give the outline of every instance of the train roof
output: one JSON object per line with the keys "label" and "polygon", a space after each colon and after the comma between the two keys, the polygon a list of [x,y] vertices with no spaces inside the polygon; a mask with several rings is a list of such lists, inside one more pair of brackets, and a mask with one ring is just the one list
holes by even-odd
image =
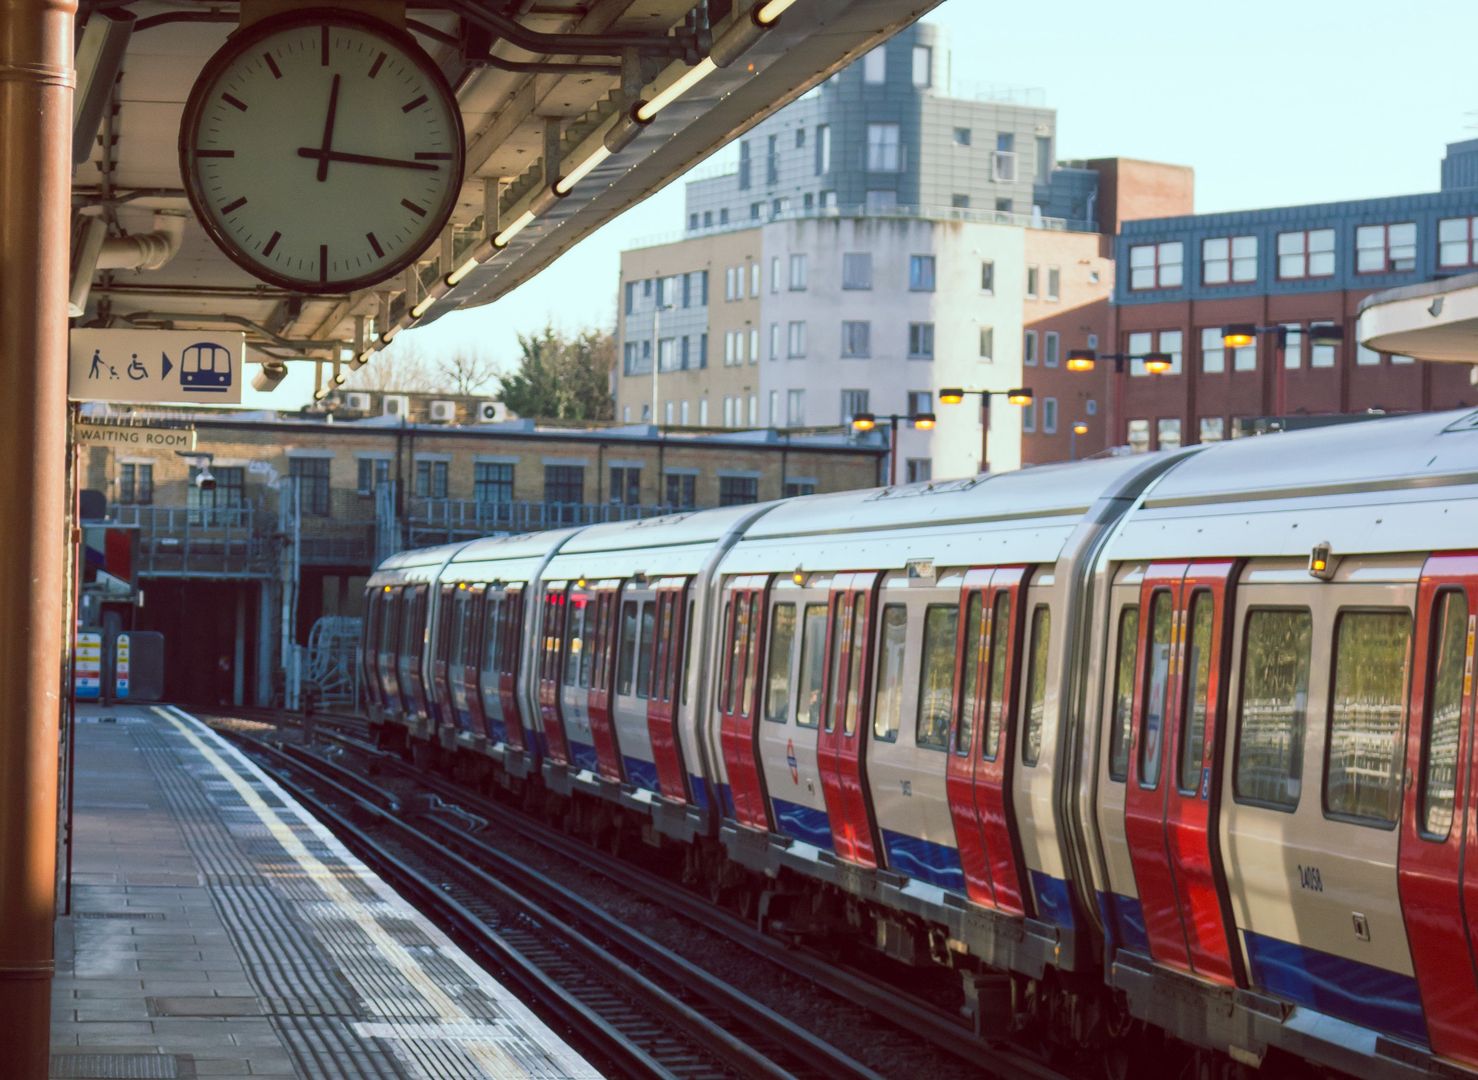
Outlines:
{"label": "train roof", "polygon": [[1334,427],[1266,435],[1215,445],[1177,464],[1153,485],[1109,549],[1113,558],[1195,557],[1225,555],[1306,555],[1315,544],[1328,541],[1338,550],[1370,553],[1471,548],[1476,543],[1472,524],[1478,517],[1478,412],[1468,410],[1377,419]]}
{"label": "train roof", "polygon": [[610,523],[588,527],[570,540],[550,563],[547,576],[554,578],[583,576],[594,579],[627,576],[637,571],[650,575],[698,573],[726,537],[781,504],[767,503],[718,508],[633,521]]}
{"label": "train roof", "polygon": [[543,557],[571,537],[583,530],[576,528],[567,528],[539,532],[483,538],[469,542],[460,548],[452,561],[455,565],[470,562],[484,562]]}

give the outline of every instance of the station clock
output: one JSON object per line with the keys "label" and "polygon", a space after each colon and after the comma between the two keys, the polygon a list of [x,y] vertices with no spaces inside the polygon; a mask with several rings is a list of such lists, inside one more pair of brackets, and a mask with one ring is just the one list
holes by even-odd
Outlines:
{"label": "station clock", "polygon": [[460,108],[442,73],[410,35],[383,22],[348,11],[309,8],[269,18],[237,31],[205,66],[188,97],[178,142],[185,189],[199,221],[215,242],[236,263],[263,280],[290,290],[312,293],[342,292],[372,286],[402,272],[436,240],[455,207],[464,172],[464,139]]}

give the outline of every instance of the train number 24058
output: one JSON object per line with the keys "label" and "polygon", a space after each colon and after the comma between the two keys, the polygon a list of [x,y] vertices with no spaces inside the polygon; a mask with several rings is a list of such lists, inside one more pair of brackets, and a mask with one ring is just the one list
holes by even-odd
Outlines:
{"label": "train number 24058", "polygon": [[1306,890],[1322,892],[1323,888],[1320,872],[1317,867],[1297,865],[1300,887]]}

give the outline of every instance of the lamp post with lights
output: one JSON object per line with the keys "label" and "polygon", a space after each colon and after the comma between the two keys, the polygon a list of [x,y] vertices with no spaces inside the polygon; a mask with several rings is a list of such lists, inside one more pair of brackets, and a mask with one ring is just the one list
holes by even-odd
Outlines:
{"label": "lamp post with lights", "polygon": [[851,428],[860,433],[865,433],[876,429],[879,424],[886,423],[889,429],[889,486],[896,485],[897,441],[898,424],[903,421],[911,422],[915,430],[932,430],[936,425],[936,418],[933,412],[905,414],[876,414],[869,412],[861,412],[854,415],[851,421]]}
{"label": "lamp post with lights", "polygon": [[1078,420],[1073,422],[1070,429],[1070,460],[1077,461],[1076,440],[1081,435],[1086,435],[1089,430],[1088,424],[1082,420]]}
{"label": "lamp post with lights", "polygon": [[[1286,352],[1288,335],[1291,327],[1280,324],[1265,326],[1249,323],[1223,325],[1221,332],[1224,348],[1236,349],[1253,345],[1260,334],[1270,336],[1275,340],[1273,414],[1283,416],[1286,412]],[[1344,327],[1337,323],[1329,323],[1318,327],[1310,326],[1309,334],[1312,345],[1337,345],[1344,340]]]}
{"label": "lamp post with lights", "polygon": [[1086,373],[1094,371],[1100,360],[1114,363],[1113,408],[1105,429],[1111,433],[1115,431],[1122,418],[1123,377],[1130,361],[1140,361],[1149,375],[1156,376],[1170,373],[1174,365],[1173,354],[1166,352],[1132,353],[1099,353],[1092,349],[1071,349],[1068,353],[1065,365],[1069,372]]}
{"label": "lamp post with lights", "polygon": [[1004,396],[1010,404],[1024,408],[1030,406],[1035,398],[1030,387],[1018,387],[1005,390],[973,389],[950,387],[939,390],[939,403],[947,405],[961,404],[967,395],[979,395],[981,399],[981,420],[982,426],[980,468],[981,473],[988,472],[988,439],[990,424],[989,402],[992,396]]}

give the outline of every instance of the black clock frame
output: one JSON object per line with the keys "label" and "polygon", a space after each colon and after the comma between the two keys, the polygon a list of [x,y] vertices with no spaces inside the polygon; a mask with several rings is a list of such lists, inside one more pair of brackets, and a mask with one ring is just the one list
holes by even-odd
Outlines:
{"label": "black clock frame", "polygon": [[372,16],[348,10],[329,8],[312,8],[273,15],[233,33],[204,65],[187,98],[178,138],[179,162],[183,185],[197,221],[220,250],[238,266],[260,280],[291,291],[313,295],[333,295],[379,285],[401,273],[421,256],[422,250],[409,249],[388,266],[369,275],[325,284],[278,275],[254,261],[212,217],[204,196],[197,188],[192,141],[215,78],[229,65],[267,39],[288,28],[330,25],[362,30],[382,36],[405,52],[449,106],[455,128],[451,166],[453,178],[441,203],[428,214],[426,235],[435,238],[445,227],[457,203],[465,172],[465,132],[458,100],[440,69],[410,33]]}

